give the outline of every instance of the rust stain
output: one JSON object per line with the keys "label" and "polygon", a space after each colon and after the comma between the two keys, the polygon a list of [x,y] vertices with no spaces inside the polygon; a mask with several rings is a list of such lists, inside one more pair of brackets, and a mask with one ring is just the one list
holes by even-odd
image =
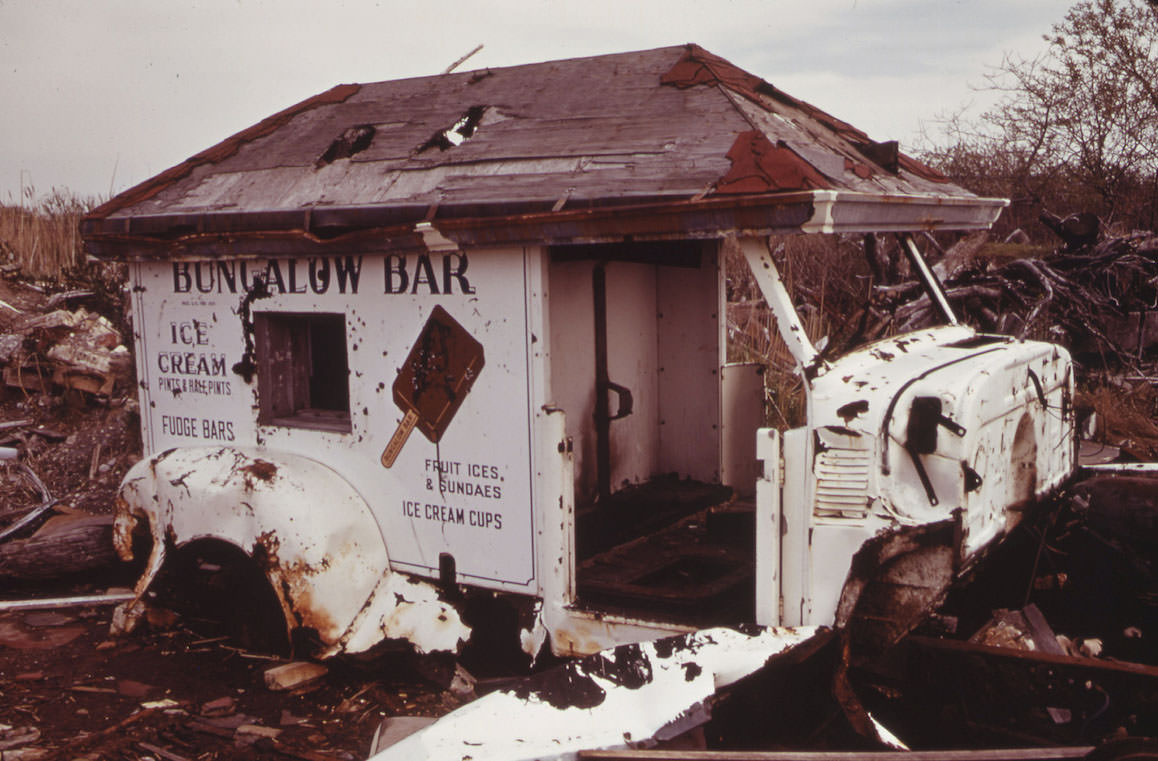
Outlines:
{"label": "rust stain", "polygon": [[846,171],[850,171],[858,177],[862,179],[870,179],[874,174],[870,166],[864,163],[855,161],[846,157],[844,161],[844,167]]}
{"label": "rust stain", "polygon": [[661,76],[660,83],[683,89],[706,84],[721,84],[738,93],[745,95],[755,102],[760,103],[758,92],[762,85],[769,86],[762,79],[739,68],[722,58],[711,53],[697,45],[689,44],[681,57],[671,69]]}
{"label": "rust stain", "polygon": [[253,478],[268,482],[272,481],[278,471],[277,466],[270,462],[260,459],[255,459],[250,464],[245,466],[240,469],[246,476],[247,485],[253,487]]}
{"label": "rust stain", "polygon": [[719,84],[747,98],[762,107],[767,108],[760,96],[767,96],[802,111],[810,117],[853,143],[872,143],[867,134],[849,124],[826,113],[806,102],[796,99],[762,79],[743,70],[726,60],[709,52],[697,45],[689,44],[680,60],[661,79],[661,84],[675,86],[682,89],[703,84]]}
{"label": "rust stain", "polygon": [[275,531],[266,531],[259,535],[252,548],[252,556],[263,570],[273,586],[282,605],[288,631],[299,629],[314,631],[325,646],[332,645],[341,633],[334,618],[320,605],[315,602],[311,578],[328,568],[328,561],[321,562],[320,568],[298,560],[291,563],[284,562],[279,558],[280,542]]}
{"label": "rust stain", "polygon": [[790,149],[781,145],[773,145],[762,132],[751,130],[738,135],[726,156],[732,163],[730,170],[717,184],[716,192],[720,194],[759,193],[781,190],[808,190],[829,188],[830,184],[814,167]]}
{"label": "rust stain", "polygon": [[[763,108],[768,109],[760,96],[766,96],[799,110],[848,141],[867,158],[874,161],[872,154],[879,144],[869,138],[866,133],[802,100],[792,97],[764,80],[707,51],[698,45],[689,44],[676,64],[660,78],[661,84],[684,89],[700,85],[717,84],[745,97]],[[895,162],[899,168],[933,182],[951,182],[944,174],[898,151]],[[872,170],[863,164],[858,164],[846,159],[846,167],[864,180],[872,176]]]}
{"label": "rust stain", "polygon": [[132,544],[132,534],[140,519],[133,515],[130,507],[123,497],[119,495],[115,498],[115,511],[116,518],[113,524],[113,544],[119,558],[124,562],[131,562],[134,556]]}

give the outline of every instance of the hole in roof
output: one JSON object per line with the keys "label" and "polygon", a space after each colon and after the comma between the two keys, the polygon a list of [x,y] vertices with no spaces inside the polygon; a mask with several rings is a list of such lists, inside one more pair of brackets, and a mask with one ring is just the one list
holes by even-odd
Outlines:
{"label": "hole in roof", "polygon": [[435,133],[422,145],[418,149],[418,153],[422,153],[436,146],[441,152],[457,146],[474,136],[480,124],[487,106],[472,106],[451,126]]}
{"label": "hole in roof", "polygon": [[374,125],[357,125],[347,129],[332,142],[316,163],[316,167],[321,167],[341,158],[348,158],[368,148],[372,141],[376,131]]}

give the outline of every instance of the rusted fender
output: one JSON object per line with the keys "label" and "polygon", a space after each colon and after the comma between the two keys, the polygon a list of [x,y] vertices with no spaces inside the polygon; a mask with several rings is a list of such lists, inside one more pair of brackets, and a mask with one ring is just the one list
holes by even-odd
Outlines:
{"label": "rusted fender", "polygon": [[622,645],[533,676],[513,687],[490,693],[371,757],[372,761],[413,761],[469,758],[473,761],[517,761],[535,759],[575,759],[579,750],[645,747],[678,735],[709,720],[712,696],[719,690],[761,669],[765,664],[815,636],[817,627],[777,628],[752,627],[745,631],[727,628],[714,628],[639,644]]}
{"label": "rusted fender", "polygon": [[136,464],[124,478],[117,501],[113,540],[122,558],[132,558],[132,532],[139,518],[147,519],[154,545],[144,573],[134,589],[135,599],[119,608],[114,616],[114,631],[130,630],[145,608],[141,599],[164,563],[166,552],[193,540],[211,538],[234,544],[261,564],[283,609],[288,629],[305,626],[315,630],[322,645],[321,655],[362,651],[385,639],[408,639],[420,652],[457,650],[470,635],[454,607],[440,600],[437,588],[391,571],[386,545],[369,507],[351,485],[325,465],[298,455],[225,447],[172,449]]}

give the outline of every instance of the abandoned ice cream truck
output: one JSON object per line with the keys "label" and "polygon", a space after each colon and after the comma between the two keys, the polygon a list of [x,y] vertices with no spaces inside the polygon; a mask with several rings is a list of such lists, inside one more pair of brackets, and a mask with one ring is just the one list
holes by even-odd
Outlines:
{"label": "abandoned ice cream truck", "polygon": [[[145,458],[124,478],[117,507],[117,547],[131,554],[133,532],[147,529],[154,542],[133,601],[118,611],[119,626],[132,626],[158,573],[197,548],[230,547],[260,568],[288,630],[307,631],[319,655],[364,651],[382,642],[406,642],[421,652],[454,651],[502,616],[472,614],[474,602],[509,606],[509,633],[527,653],[578,654],[718,623],[823,624],[848,618],[864,588],[915,535],[939,537],[950,576],[1003,534],[1026,505],[1062,483],[1074,468],[1070,357],[1056,346],[978,333],[958,321],[911,233],[986,229],[1006,202],[976,197],[913,159],[696,46],[687,46],[335,88],[272,116],[107,202],[82,222],[88,253],[129,263]],[[835,358],[816,349],[778,272],[770,235],[896,234],[944,325],[884,339]],[[807,424],[784,432],[764,427],[761,377],[751,366],[727,365],[723,250],[743,252],[806,385]],[[191,563],[185,573],[216,571],[217,565]]]}

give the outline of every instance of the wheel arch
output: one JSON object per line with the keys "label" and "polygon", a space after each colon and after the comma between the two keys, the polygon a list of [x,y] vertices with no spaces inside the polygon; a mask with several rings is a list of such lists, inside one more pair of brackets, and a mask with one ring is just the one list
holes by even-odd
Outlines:
{"label": "wheel arch", "polygon": [[[288,629],[305,628],[315,631],[323,655],[367,649],[385,638],[409,639],[421,650],[456,649],[468,636],[455,609],[438,598],[438,590],[428,583],[406,579],[390,569],[386,543],[369,506],[353,486],[331,468],[301,455],[227,447],[193,447],[169,450],[136,464],[123,479],[117,502],[114,538],[122,557],[131,557],[131,537],[135,526],[144,517],[153,540],[152,553],[135,588],[135,599],[120,608],[113,626],[124,631],[132,627],[143,610],[142,598],[160,571],[170,549],[208,538],[234,545],[261,565],[282,607]],[[431,645],[413,619],[434,619],[439,625],[457,624],[464,630],[455,641],[445,636]],[[401,632],[391,627],[404,606],[419,607],[406,618],[411,624]],[[398,587],[405,587],[408,594],[398,595]]]}

